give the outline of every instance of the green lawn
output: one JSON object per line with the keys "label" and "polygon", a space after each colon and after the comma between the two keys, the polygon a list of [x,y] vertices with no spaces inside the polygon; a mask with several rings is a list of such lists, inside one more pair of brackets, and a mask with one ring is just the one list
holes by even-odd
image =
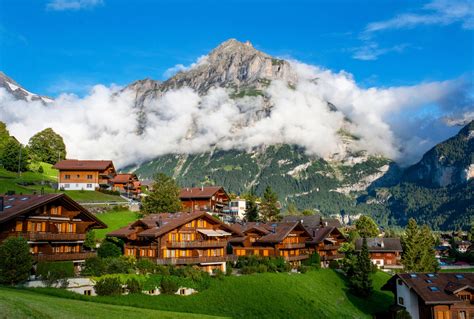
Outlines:
{"label": "green lawn", "polygon": [[160,310],[184,312],[240,318],[372,318],[371,313],[386,310],[393,301],[393,295],[389,292],[381,292],[380,287],[391,277],[379,271],[374,277],[374,286],[376,290],[372,297],[365,299],[357,297],[347,292],[343,277],[332,270],[325,269],[304,274],[271,273],[226,277],[222,280],[212,280],[210,288],[196,294],[187,297],[166,295],[156,296],[139,295],[104,297],[88,297],[75,294],[56,289],[35,289],[40,293],[77,299],[96,301],[102,303],[139,307]]}
{"label": "green lawn", "polygon": [[462,273],[465,272],[474,272],[474,268],[467,268],[465,269],[442,269],[439,271],[443,273],[458,272]]}
{"label": "green lawn", "polygon": [[113,210],[108,212],[100,214],[95,215],[102,221],[107,224],[108,228],[106,229],[101,229],[95,230],[96,238],[99,239],[105,238],[105,235],[110,232],[125,226],[138,219],[139,217],[136,212],[132,212],[128,210],[116,211]]}
{"label": "green lawn", "polygon": [[39,294],[29,291],[6,288],[0,288],[0,319],[47,318],[66,318],[70,319],[95,318],[163,318],[217,318],[208,316],[184,314],[182,313],[145,309],[96,303],[53,297]]}
{"label": "green lawn", "polygon": [[95,191],[89,191],[75,190],[73,191],[64,191],[68,196],[80,203],[82,202],[87,203],[91,203],[114,202],[122,202],[126,203],[126,201],[122,198],[120,196],[107,194],[101,192]]}

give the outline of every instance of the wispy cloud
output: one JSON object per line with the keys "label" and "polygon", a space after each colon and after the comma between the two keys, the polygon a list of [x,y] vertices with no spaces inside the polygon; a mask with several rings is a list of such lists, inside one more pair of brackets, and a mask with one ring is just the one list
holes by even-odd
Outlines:
{"label": "wispy cloud", "polygon": [[163,74],[164,78],[166,79],[180,72],[183,72],[191,69],[203,64],[207,63],[207,59],[208,57],[207,55],[203,55],[198,58],[197,61],[187,66],[186,66],[182,64],[176,64],[176,65],[172,67],[167,69]]}
{"label": "wispy cloud", "polygon": [[357,47],[352,49],[353,53],[353,58],[355,59],[367,61],[377,60],[379,56],[394,52],[399,52],[397,53],[403,52],[408,45],[406,44],[396,45],[391,47],[385,48],[381,48],[378,43],[374,42],[366,42],[363,46]]}
{"label": "wispy cloud", "polygon": [[64,11],[71,10],[75,11],[85,9],[90,9],[99,6],[104,5],[104,0],[52,0],[47,3],[46,7],[48,10],[59,11]]}
{"label": "wispy cloud", "polygon": [[470,0],[434,0],[423,7],[420,13],[404,13],[387,20],[369,23],[366,27],[363,34],[367,36],[375,32],[393,29],[408,29],[423,25],[449,25],[455,23],[461,23],[461,26],[466,29],[474,29],[474,2]]}

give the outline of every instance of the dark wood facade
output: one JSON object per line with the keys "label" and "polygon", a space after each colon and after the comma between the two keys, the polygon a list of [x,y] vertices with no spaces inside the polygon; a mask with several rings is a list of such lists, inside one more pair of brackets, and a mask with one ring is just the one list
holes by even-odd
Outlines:
{"label": "dark wood facade", "polygon": [[228,206],[230,199],[229,195],[226,192],[223,187],[215,186],[210,187],[199,187],[185,188],[181,189],[180,194],[180,199],[182,203],[184,211],[192,212],[197,211],[203,211],[221,214],[224,207]]}
{"label": "dark wood facade", "polygon": [[23,237],[28,241],[32,255],[36,261],[57,261],[62,260],[83,261],[96,253],[84,250],[83,245],[87,231],[94,228],[106,228],[106,225],[99,220],[84,208],[64,194],[48,194],[46,195],[16,195],[3,197],[3,210],[0,214],[0,242],[9,237]]}

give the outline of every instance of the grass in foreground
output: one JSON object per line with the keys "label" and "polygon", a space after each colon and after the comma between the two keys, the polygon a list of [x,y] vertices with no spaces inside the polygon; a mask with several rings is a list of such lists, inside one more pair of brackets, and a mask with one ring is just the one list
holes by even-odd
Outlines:
{"label": "grass in foreground", "polygon": [[172,312],[112,305],[73,300],[43,295],[24,290],[17,290],[10,288],[0,288],[0,318],[16,319],[19,318],[66,318],[70,319],[95,318],[171,318],[211,318],[210,316],[194,315]]}
{"label": "grass in foreground", "polygon": [[101,192],[95,191],[69,190],[71,191],[65,191],[63,192],[76,201],[80,203],[91,203],[114,202],[121,202],[126,203],[126,201],[122,198],[120,196],[107,194]]}
{"label": "grass in foreground", "polygon": [[101,239],[105,238],[105,235],[110,232],[118,229],[125,226],[138,219],[139,217],[137,213],[127,210],[115,211],[113,210],[108,212],[96,215],[100,220],[107,224],[108,228],[106,229],[101,229],[95,230],[95,234],[97,239]]}
{"label": "grass in foreground", "polygon": [[371,314],[379,311],[386,310],[393,301],[393,295],[389,292],[380,292],[380,287],[391,277],[387,274],[380,272],[374,275],[375,294],[366,300],[348,293],[343,278],[333,270],[325,269],[304,274],[271,273],[226,277],[222,280],[213,280],[209,289],[188,297],[166,295],[156,296],[138,295],[107,297],[91,297],[83,296],[56,289],[34,289],[39,293],[68,298],[87,300],[103,303],[152,309],[194,313],[239,318],[372,318]]}

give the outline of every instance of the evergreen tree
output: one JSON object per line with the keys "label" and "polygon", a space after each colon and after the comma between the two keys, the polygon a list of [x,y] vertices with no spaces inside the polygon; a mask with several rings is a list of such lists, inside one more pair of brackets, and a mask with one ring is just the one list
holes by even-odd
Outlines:
{"label": "evergreen tree", "polygon": [[27,171],[28,167],[28,156],[27,149],[23,147],[14,137],[10,137],[8,141],[4,146],[2,153],[0,157],[0,161],[3,166],[6,170],[16,172],[17,172],[19,168],[21,172]]}
{"label": "evergreen tree", "polygon": [[2,152],[6,144],[8,143],[10,136],[9,132],[6,127],[6,124],[0,121],[0,154],[2,154]]}
{"label": "evergreen tree", "polygon": [[180,211],[182,208],[182,204],[179,197],[180,189],[173,178],[159,172],[155,177],[153,188],[153,190],[148,196],[143,199],[141,212],[144,214],[161,213],[174,213]]}
{"label": "evergreen tree", "polygon": [[435,257],[434,244],[435,246],[435,240],[427,224],[420,228],[414,219],[410,219],[406,229],[405,234],[402,238],[403,253],[402,256],[402,263],[406,271],[421,272],[434,272],[438,270],[438,263]]}
{"label": "evergreen tree", "polygon": [[280,210],[278,206],[278,198],[276,193],[272,190],[270,186],[267,186],[264,192],[262,200],[260,207],[260,213],[264,221],[275,221],[279,219]]}
{"label": "evergreen tree", "polygon": [[365,215],[362,215],[355,223],[356,229],[362,238],[369,238],[378,236],[379,232],[379,229],[377,225],[374,220],[370,217]]}
{"label": "evergreen tree", "polygon": [[32,257],[30,253],[29,246],[26,240],[20,237],[12,237],[5,240],[0,246],[0,282],[13,285],[28,279],[33,263]]}
{"label": "evergreen tree", "polygon": [[435,272],[439,269],[439,265],[437,260],[435,256],[435,252],[434,248],[435,244],[435,240],[433,235],[430,229],[427,225],[423,225],[420,231],[420,237],[422,241],[421,246],[422,246],[419,269],[418,272]]}
{"label": "evergreen tree", "polygon": [[373,290],[372,280],[370,276],[373,267],[370,259],[370,255],[368,249],[366,238],[363,239],[362,247],[360,253],[358,253],[353,270],[353,274],[349,278],[349,284],[352,291],[357,295],[363,297],[367,297],[371,295]]}
{"label": "evergreen tree", "polygon": [[95,231],[91,230],[87,232],[85,241],[84,242],[84,246],[87,248],[91,249],[95,249],[96,247]]}
{"label": "evergreen tree", "polygon": [[287,215],[292,216],[296,216],[300,215],[300,213],[297,208],[295,204],[293,203],[289,203],[287,209]]}
{"label": "evergreen tree", "polygon": [[47,128],[31,137],[29,141],[29,146],[30,154],[33,160],[38,161],[46,162],[54,165],[58,161],[66,158],[66,147],[64,143],[63,138],[58,134],[54,132],[51,128]]}
{"label": "evergreen tree", "polygon": [[259,214],[258,210],[258,206],[256,202],[257,198],[255,195],[251,189],[250,193],[245,195],[246,202],[246,206],[245,219],[249,222],[254,222],[258,221]]}

